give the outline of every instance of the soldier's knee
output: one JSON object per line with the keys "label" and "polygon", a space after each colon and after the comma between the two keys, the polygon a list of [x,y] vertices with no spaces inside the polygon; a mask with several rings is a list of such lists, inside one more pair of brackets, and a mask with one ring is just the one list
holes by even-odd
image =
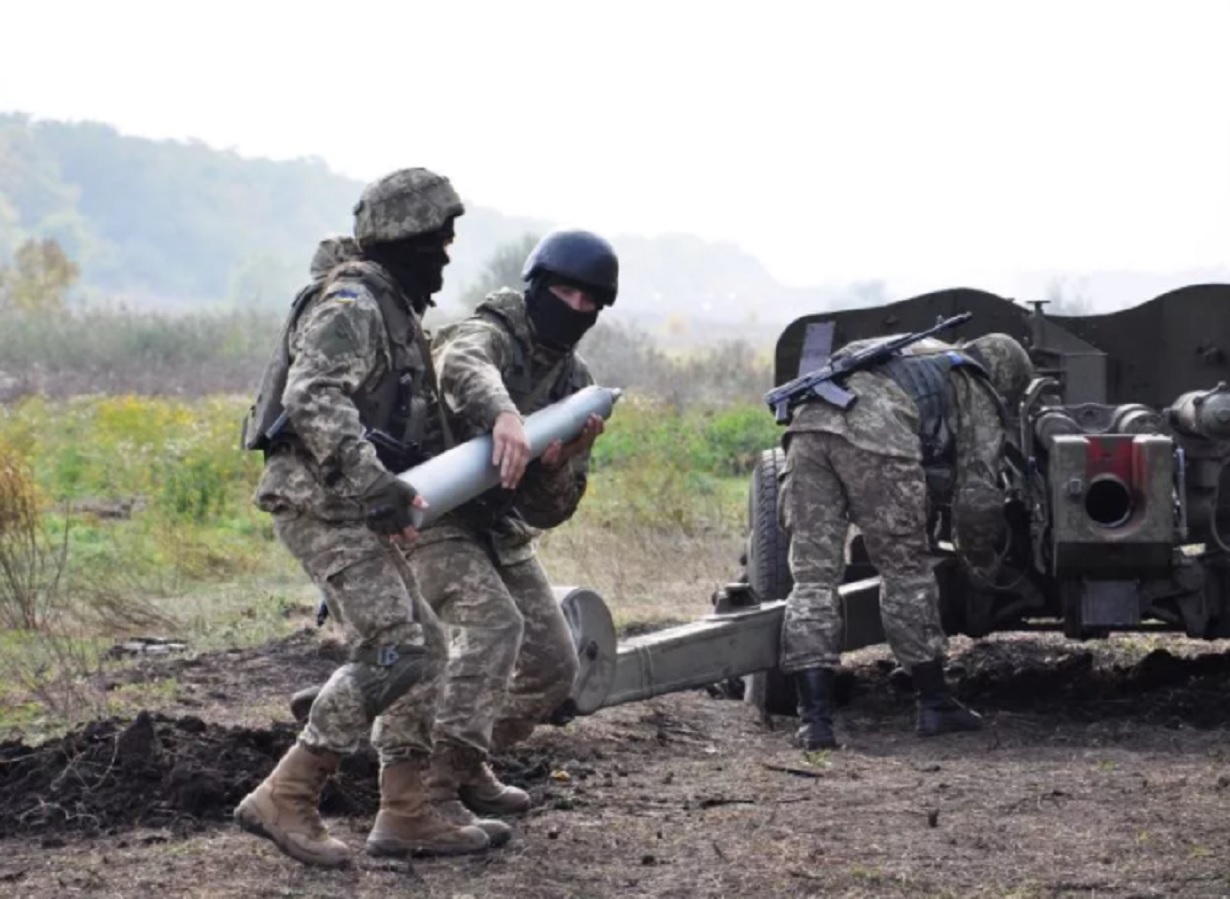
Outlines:
{"label": "soldier's knee", "polygon": [[418,684],[438,676],[444,660],[437,654],[429,652],[425,647],[401,646],[397,647],[381,647],[381,658],[374,664],[365,665],[361,684],[367,713],[370,718],[374,718],[382,713],[397,700]]}

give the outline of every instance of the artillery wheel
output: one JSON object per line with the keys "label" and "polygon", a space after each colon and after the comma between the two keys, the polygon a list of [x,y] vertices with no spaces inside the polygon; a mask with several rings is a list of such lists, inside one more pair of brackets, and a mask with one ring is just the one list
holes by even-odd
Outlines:
{"label": "artillery wheel", "polygon": [[[761,603],[785,599],[793,586],[788,559],[789,539],[778,524],[777,507],[779,476],[785,465],[785,453],[780,447],[763,451],[752,473],[748,504],[749,526],[747,552],[747,570],[749,582]],[[744,699],[757,707],[763,715],[797,715],[797,699],[792,679],[775,668],[746,676]]]}
{"label": "artillery wheel", "polygon": [[[590,714],[601,708],[614,683],[618,651],[618,643],[611,613],[599,594],[589,589],[578,587],[554,587],[554,593],[571,633],[578,657],[579,667],[568,702],[569,714]],[[561,721],[568,716],[557,711],[556,719]]]}

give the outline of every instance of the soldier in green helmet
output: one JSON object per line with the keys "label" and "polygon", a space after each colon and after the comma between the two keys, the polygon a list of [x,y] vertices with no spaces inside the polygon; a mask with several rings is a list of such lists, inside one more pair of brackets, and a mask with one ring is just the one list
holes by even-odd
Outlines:
{"label": "soldier in green helmet", "polygon": [[485,850],[492,841],[480,826],[459,826],[438,815],[422,783],[433,749],[432,726],[448,652],[444,628],[421,596],[401,553],[419,536],[411,524],[411,507],[423,505],[415,490],[395,475],[422,460],[435,417],[434,380],[420,318],[441,286],[456,219],[465,209],[449,180],[422,167],[399,170],[367,186],[354,210],[354,243],[326,238],[313,261],[312,282],[296,297],[257,398],[245,421],[243,446],[265,454],[265,467],[254,497],[257,505],[272,516],[275,533],[319,588],[331,614],[348,635],[350,654],[321,690],[296,741],[269,776],[236,807],[235,819],[244,830],[272,840],[283,852],[305,863],[331,867],[347,864],[352,850],[329,833],[317,811],[324,783],[367,734],[380,759],[381,808],[365,847],[372,855],[453,854]]}

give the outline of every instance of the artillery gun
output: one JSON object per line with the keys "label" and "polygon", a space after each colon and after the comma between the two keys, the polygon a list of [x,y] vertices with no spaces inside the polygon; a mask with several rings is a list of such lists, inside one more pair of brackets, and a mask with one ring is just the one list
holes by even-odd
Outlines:
{"label": "artillery gun", "polygon": [[[934,510],[932,543],[945,632],[980,637],[995,631],[1054,630],[1076,639],[1103,637],[1114,631],[1168,630],[1207,640],[1230,636],[1230,389],[1230,284],[1188,286],[1126,310],[1104,315],[1050,316],[1037,301],[1030,308],[982,291],[960,289],[940,291],[886,306],[804,317],[785,328],[776,347],[775,380],[778,384],[816,366],[836,347],[875,335],[923,329],[939,317],[970,310],[974,318],[951,337],[955,340],[997,331],[1017,337],[1031,354],[1036,376],[1019,408],[1010,410],[1007,522],[1010,537],[1001,549],[1001,570],[992,583],[974,583],[952,548],[947,510]],[[775,522],[777,475],[785,459],[780,449],[767,449],[752,476],[742,587],[730,590],[733,604],[782,600],[791,590],[786,538]],[[841,595],[846,617],[846,650],[883,642],[873,569],[854,532],[847,546],[848,567]],[[746,678],[746,697],[769,713],[794,714],[794,692],[787,680],[772,668]]]}
{"label": "artillery gun", "polygon": [[[978,637],[1003,630],[1056,630],[1085,640],[1124,630],[1168,630],[1203,639],[1230,637],[1230,315],[1230,285],[1210,284],[1181,288],[1129,309],[1105,315],[1053,316],[986,292],[965,288],[939,291],[885,306],[804,316],[786,327],[775,346],[775,386],[821,366],[834,349],[856,340],[927,329],[939,319],[971,311],[973,318],[946,337],[953,340],[999,331],[1019,338],[1033,359],[1037,376],[1012,416],[1004,478],[1008,529],[996,578],[985,582],[973,580],[951,544],[948,509],[933,510],[931,547],[945,632]],[[776,520],[777,477],[785,458],[780,448],[766,448],[750,478],[748,532],[739,574],[713,595],[713,612],[694,622],[618,642],[609,610],[600,595],[580,587],[556,587],[581,662],[570,700],[551,718],[554,722],[666,693],[720,684],[771,714],[795,715],[794,688],[776,669],[784,599],[791,589],[786,540]],[[845,651],[884,642],[878,607],[878,578],[852,528],[840,598],[845,614]],[[314,690],[306,690],[291,702],[298,718],[306,715]]]}

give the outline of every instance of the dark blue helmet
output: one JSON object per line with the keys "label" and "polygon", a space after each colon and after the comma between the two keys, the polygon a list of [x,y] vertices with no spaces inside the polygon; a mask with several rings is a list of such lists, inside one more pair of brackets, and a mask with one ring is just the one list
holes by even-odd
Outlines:
{"label": "dark blue helmet", "polygon": [[553,274],[562,280],[590,290],[595,294],[595,300],[606,306],[613,305],[618,291],[618,260],[615,250],[608,241],[589,231],[573,229],[556,229],[545,235],[528,255],[523,268],[522,276],[524,280],[531,281],[545,273]]}

